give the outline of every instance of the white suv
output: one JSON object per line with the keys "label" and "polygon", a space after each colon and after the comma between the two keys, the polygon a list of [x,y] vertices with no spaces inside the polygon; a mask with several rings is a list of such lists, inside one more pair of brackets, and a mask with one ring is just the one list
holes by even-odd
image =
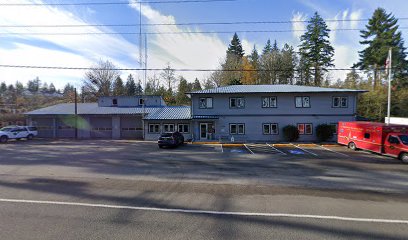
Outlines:
{"label": "white suv", "polygon": [[13,139],[20,140],[21,138],[25,138],[28,140],[32,140],[38,134],[37,129],[36,127],[26,126],[8,126],[0,129],[0,143],[6,143],[9,139]]}

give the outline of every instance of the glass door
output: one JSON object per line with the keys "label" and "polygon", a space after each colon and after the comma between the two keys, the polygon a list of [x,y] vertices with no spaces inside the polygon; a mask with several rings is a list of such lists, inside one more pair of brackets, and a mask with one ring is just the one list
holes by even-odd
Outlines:
{"label": "glass door", "polygon": [[208,130],[208,123],[200,123],[200,138],[201,140],[205,140],[208,139],[208,134],[207,136]]}

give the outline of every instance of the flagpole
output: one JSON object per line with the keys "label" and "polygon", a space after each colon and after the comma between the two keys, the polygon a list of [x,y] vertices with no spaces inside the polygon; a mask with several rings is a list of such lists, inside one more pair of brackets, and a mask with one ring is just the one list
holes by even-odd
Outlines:
{"label": "flagpole", "polygon": [[392,62],[392,50],[390,47],[388,55],[389,60],[388,71],[388,100],[387,117],[387,124],[390,124],[390,119],[391,101],[391,80]]}

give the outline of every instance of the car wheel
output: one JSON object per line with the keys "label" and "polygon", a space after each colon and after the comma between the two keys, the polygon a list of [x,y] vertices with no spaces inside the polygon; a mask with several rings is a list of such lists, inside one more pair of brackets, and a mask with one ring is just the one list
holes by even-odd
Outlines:
{"label": "car wheel", "polygon": [[8,141],[8,137],[6,136],[1,136],[0,139],[0,143],[6,143]]}
{"label": "car wheel", "polygon": [[22,139],[20,138],[16,138],[17,141],[20,141]]}
{"label": "car wheel", "polygon": [[31,134],[30,133],[27,137],[27,140],[32,140],[33,139],[33,135]]}
{"label": "car wheel", "polygon": [[348,145],[348,146],[350,149],[355,151],[356,149],[357,151],[357,148],[354,142],[350,142]]}
{"label": "car wheel", "polygon": [[400,157],[400,160],[404,163],[408,164],[408,153],[402,153]]}

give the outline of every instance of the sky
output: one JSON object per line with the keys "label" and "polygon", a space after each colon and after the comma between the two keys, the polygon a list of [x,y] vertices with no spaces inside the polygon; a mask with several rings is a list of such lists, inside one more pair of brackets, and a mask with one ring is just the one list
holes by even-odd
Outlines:
{"label": "sky", "polygon": [[[362,29],[367,22],[354,20],[370,18],[374,10],[378,7],[384,8],[398,18],[408,18],[408,7],[405,0],[389,0],[385,1],[373,0],[287,0],[283,1],[261,0],[245,0],[206,2],[162,3],[170,0],[155,0],[157,3],[143,3],[141,8],[138,0],[10,0],[0,0],[0,65],[56,66],[61,67],[91,67],[101,60],[109,60],[119,68],[140,68],[140,39],[138,34],[122,34],[139,32],[140,15],[143,24],[142,31],[150,33],[158,32],[171,34],[149,34],[142,38],[142,56],[147,51],[147,67],[161,69],[169,65],[175,69],[216,69],[225,56],[225,52],[232,37],[233,33],[237,31],[245,51],[248,55],[255,46],[260,52],[268,39],[276,40],[280,47],[287,43],[297,48],[305,24],[290,20],[307,20],[317,11],[324,19],[340,21],[326,22],[331,30],[330,41],[335,48],[334,63],[337,68],[348,68],[358,61],[358,51],[364,48],[359,44],[360,38],[358,31],[345,31],[336,29],[355,28]],[[39,77],[42,82],[54,83],[58,89],[69,83],[80,88],[86,70],[29,69],[25,68],[10,68],[0,67],[0,82],[5,81],[8,85],[18,81],[25,83],[29,80]],[[251,24],[216,24],[162,25],[164,24],[245,22],[246,21],[290,21],[285,23]],[[201,80],[209,76],[208,72],[178,72],[177,76],[183,75],[189,81],[193,81],[196,77]],[[91,3],[114,2],[122,4],[100,5],[57,5],[67,3]],[[130,73],[139,78],[143,78],[143,71],[120,71],[124,80]],[[345,77],[346,71],[331,71],[330,76],[334,81]],[[408,28],[408,19],[399,19],[399,25],[404,28]],[[408,39],[408,29],[401,29],[404,39]],[[149,71],[148,75],[159,75],[161,71]],[[271,31],[273,32],[239,32],[248,30]],[[82,25],[79,27],[66,27],[66,25]],[[132,26],[108,26],[110,25],[134,25]],[[6,5],[11,3],[27,5]],[[193,31],[202,33],[187,33]],[[40,4],[35,6],[26,4]]]}

